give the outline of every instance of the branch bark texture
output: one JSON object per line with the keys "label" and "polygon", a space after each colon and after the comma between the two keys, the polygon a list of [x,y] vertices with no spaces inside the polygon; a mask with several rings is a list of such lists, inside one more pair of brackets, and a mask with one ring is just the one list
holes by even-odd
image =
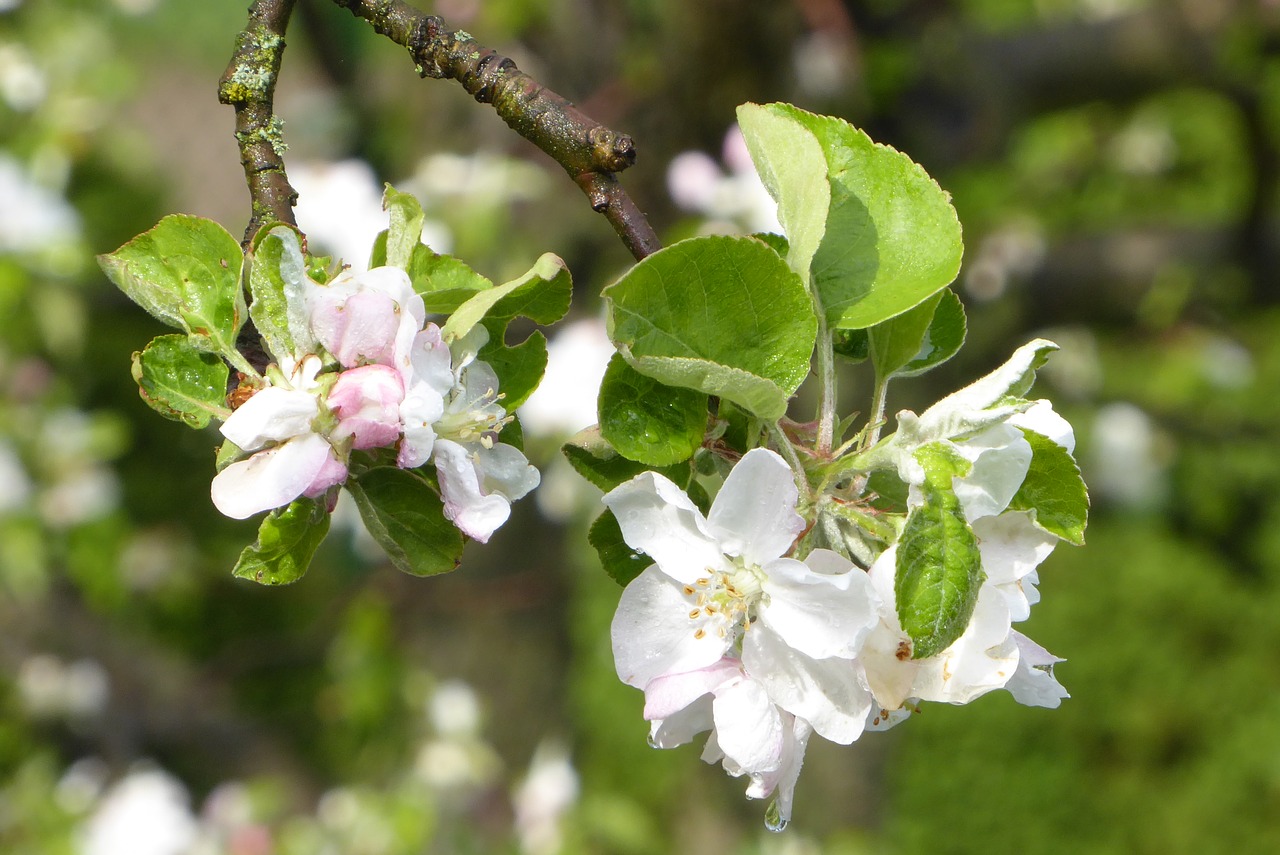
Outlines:
{"label": "branch bark texture", "polygon": [[251,198],[251,218],[244,237],[246,245],[263,225],[275,221],[296,225],[293,210],[298,195],[288,182],[283,159],[282,123],[274,114],[273,97],[285,45],[284,34],[296,0],[254,0],[249,9],[249,22],[237,38],[235,52],[219,83],[219,101],[234,107],[236,114],[236,136]]}
{"label": "branch bark texture", "polygon": [[566,100],[518,69],[512,60],[478,44],[467,32],[450,30],[441,18],[427,15],[400,0],[334,0],[335,4],[370,23],[377,32],[407,49],[422,77],[457,80],[478,102],[491,104],[505,123],[554,159],[586,194],[594,211],[604,214],[633,255],[640,260],[661,247],[656,234],[614,175],[633,164],[636,156],[633,139],[595,122]]}

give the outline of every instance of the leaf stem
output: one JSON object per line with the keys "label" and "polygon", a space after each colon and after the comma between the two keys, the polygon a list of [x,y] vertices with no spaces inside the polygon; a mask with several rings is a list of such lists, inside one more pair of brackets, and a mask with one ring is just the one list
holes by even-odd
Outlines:
{"label": "leaf stem", "polygon": [[806,498],[810,498],[810,490],[805,468],[795,448],[777,421],[769,422],[768,428],[779,450],[790,466],[800,494]]}
{"label": "leaf stem", "polygon": [[870,416],[867,426],[866,437],[862,445],[862,450],[869,449],[879,441],[881,431],[884,424],[889,377],[877,377],[874,389]]}
{"label": "leaf stem", "polygon": [[375,31],[407,49],[422,77],[457,80],[478,102],[491,104],[506,124],[558,162],[589,198],[592,209],[604,215],[638,261],[662,247],[654,230],[614,176],[634,163],[636,154],[633,138],[612,130],[589,118],[568,101],[518,69],[512,60],[478,44],[467,32],[450,30],[440,17],[426,14],[400,0],[332,0],[337,5],[372,24]]}
{"label": "leaf stem", "polygon": [[834,430],[836,418],[837,386],[832,337],[824,312],[819,307],[818,316],[818,327],[816,343],[816,358],[819,383],[819,403],[817,419],[818,423],[815,451],[821,459],[829,457],[834,444]]}

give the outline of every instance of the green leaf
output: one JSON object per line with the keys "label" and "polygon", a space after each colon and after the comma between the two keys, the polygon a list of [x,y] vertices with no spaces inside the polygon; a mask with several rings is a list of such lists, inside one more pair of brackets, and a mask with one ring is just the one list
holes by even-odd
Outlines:
{"label": "green leaf", "polygon": [[941,299],[937,305],[917,355],[897,372],[897,376],[904,377],[917,376],[947,361],[958,352],[966,337],[966,319],[963,306],[958,296],[949,289],[941,292]]}
{"label": "green leaf", "polygon": [[831,189],[827,179],[826,156],[814,134],[790,117],[780,114],[770,106],[747,103],[737,108],[737,118],[747,146],[762,182],[778,204],[778,218],[787,236],[789,248],[786,254],[788,262],[807,286],[810,280],[811,263],[822,241],[827,225],[827,213],[831,200]]}
{"label": "green leaf", "polygon": [[[824,153],[831,192],[823,236],[811,263],[811,282],[831,324],[838,328],[861,328],[875,325],[912,308],[953,281],[959,270],[963,249],[960,225],[948,196],[924,170],[899,151],[872,141],[865,133],[838,118],[815,115],[786,104],[772,104],[762,108],[781,118],[790,119],[813,134]],[[781,187],[780,209],[806,204],[811,180]]]}
{"label": "green leaf", "polygon": [[190,215],[171,215],[162,219],[155,227],[130,241],[112,253],[98,256],[98,261],[108,277],[136,303],[156,318],[187,333],[198,350],[228,355],[235,354],[235,339],[248,314],[240,279],[245,258],[236,239],[215,222]]}
{"label": "green leaf", "polygon": [[790,396],[808,374],[816,333],[816,320],[811,301],[800,280],[771,248],[750,237],[707,236],[681,241],[645,258],[604,291],[608,307],[608,331],[623,356],[639,372],[666,384],[689,388],[731,400],[763,419],[775,420],[783,416]]}
{"label": "green leaf", "polygon": [[460,260],[451,256],[436,254],[423,246],[414,256],[407,270],[416,292],[423,297],[427,312],[437,314],[450,314],[478,292],[494,288],[493,283]]}
{"label": "green leaf", "polygon": [[708,400],[705,394],[689,389],[668,386],[635,370],[619,355],[615,354],[608,364],[599,393],[599,425],[602,436],[620,453],[626,457],[649,466],[665,466],[688,460],[701,445],[706,431]]}
{"label": "green leaf", "polygon": [[305,294],[309,278],[297,231],[292,227],[281,225],[259,234],[249,260],[250,315],[269,352],[278,360],[305,352],[313,352],[316,345],[306,312]]}
{"label": "green leaf", "polygon": [[833,350],[835,354],[852,363],[861,363],[870,357],[870,338],[869,331],[865,329],[849,330],[837,329],[831,330]]}
{"label": "green leaf", "polygon": [[1074,545],[1083,545],[1089,507],[1087,490],[1079,469],[1070,452],[1049,438],[1028,429],[1022,430],[1032,448],[1033,456],[1028,473],[1009,505],[1011,509],[1032,511],[1037,524],[1045,530]]}
{"label": "green leaf", "polygon": [[[561,448],[562,453],[577,472],[593,485],[606,492],[652,468],[623,456],[602,436],[598,427],[594,426],[585,429],[574,435]],[[692,470],[686,461],[654,470],[683,488],[688,485]]]}
{"label": "green leaf", "polygon": [[941,296],[937,294],[930,297],[918,305],[901,314],[868,329],[870,356],[878,378],[890,378],[919,354]]}
{"label": "green leaf", "polygon": [[418,200],[410,194],[404,193],[387,184],[384,191],[383,208],[390,214],[390,223],[385,242],[385,264],[407,270],[421,242],[422,231],[425,220],[425,214]]}
{"label": "green leaf", "polygon": [[376,467],[348,480],[346,486],[353,496],[368,531],[387,553],[394,565],[404,572],[422,577],[453,571],[458,566],[464,545],[463,535],[444,515],[442,502],[426,481],[412,472],[394,467]]}
{"label": "green leaf", "polygon": [[477,324],[487,317],[510,319],[517,316],[529,317],[538,323],[548,324],[560,319],[568,310],[572,294],[572,281],[564,262],[551,252],[541,256],[530,271],[517,279],[497,287],[477,292],[455,311],[442,328],[442,334],[447,341],[463,337]]}
{"label": "green leaf", "polygon": [[284,585],[297,581],[305,574],[317,548],[328,532],[331,517],[322,502],[300,497],[287,506],[273,510],[261,522],[256,542],[243,550],[233,571],[233,575],[267,585]]}
{"label": "green leaf", "polygon": [[952,477],[966,474],[968,463],[940,443],[922,446],[915,454],[927,474],[921,489],[924,502],[910,512],[897,545],[895,585],[895,604],[900,623],[912,640],[912,659],[922,659],[941,653],[963,634],[972,616],[980,586],[984,578],[977,539],[965,519],[961,505],[952,487]]}
{"label": "green leaf", "polygon": [[155,410],[168,418],[182,422],[193,428],[204,428],[214,418],[225,421],[232,412],[225,403],[230,370],[220,357],[194,349],[186,335],[165,335],[153,339],[142,351],[133,353],[132,375],[138,383],[141,397]]}
{"label": "green leaf", "polygon": [[606,573],[621,586],[626,586],[647,567],[654,563],[648,556],[634,551],[626,544],[615,516],[611,511],[607,510],[593,522],[588,532],[588,542],[597,552]]}
{"label": "green leaf", "polygon": [[[509,414],[524,403],[537,387],[545,372],[548,358],[546,337],[536,329],[523,343],[510,347],[503,344],[500,330],[491,332],[490,341],[479,351],[478,358],[491,366],[499,379],[499,389],[502,395],[501,404]],[[498,322],[504,327],[506,322]]]}

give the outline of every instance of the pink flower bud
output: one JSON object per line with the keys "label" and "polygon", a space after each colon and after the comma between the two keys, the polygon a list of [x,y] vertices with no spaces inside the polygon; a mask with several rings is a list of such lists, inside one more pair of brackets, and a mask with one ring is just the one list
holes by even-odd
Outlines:
{"label": "pink flower bud", "polygon": [[404,397],[404,387],[399,372],[387,365],[373,364],[351,369],[341,373],[327,397],[328,407],[339,417],[339,423],[331,435],[335,441],[352,436],[354,449],[367,449],[391,445],[397,441],[401,432],[400,405]]}

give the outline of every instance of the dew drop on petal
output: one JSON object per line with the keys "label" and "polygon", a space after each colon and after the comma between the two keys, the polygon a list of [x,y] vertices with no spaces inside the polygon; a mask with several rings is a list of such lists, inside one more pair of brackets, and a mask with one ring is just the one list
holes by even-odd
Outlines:
{"label": "dew drop on petal", "polygon": [[650,733],[646,738],[648,745],[652,748],[657,749],[661,748],[654,734]]}
{"label": "dew drop on petal", "polygon": [[778,833],[784,831],[788,825],[788,820],[782,818],[778,801],[776,798],[766,809],[764,820],[765,829],[774,833]]}

